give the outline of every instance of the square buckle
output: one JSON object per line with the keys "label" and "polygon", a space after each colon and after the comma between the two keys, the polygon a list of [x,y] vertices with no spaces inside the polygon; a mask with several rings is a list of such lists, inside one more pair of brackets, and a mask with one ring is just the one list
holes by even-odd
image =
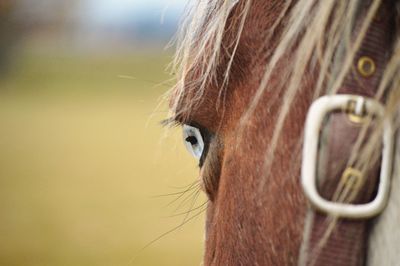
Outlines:
{"label": "square buckle", "polygon": [[[337,217],[357,219],[371,218],[382,212],[388,201],[390,185],[390,180],[392,169],[394,137],[393,127],[390,118],[385,117],[385,111],[383,105],[376,100],[360,96],[340,94],[336,95],[324,96],[314,101],[309,110],[305,125],[305,130],[301,176],[301,181],[304,192],[313,207],[323,212]],[[317,190],[317,160],[321,126],[326,115],[336,110],[342,110],[349,106],[350,103],[355,103],[356,108],[355,113],[357,116],[361,109],[366,114],[375,115],[383,120],[383,146],[378,190],[375,198],[371,202],[363,204],[353,204],[329,201],[320,196]]]}

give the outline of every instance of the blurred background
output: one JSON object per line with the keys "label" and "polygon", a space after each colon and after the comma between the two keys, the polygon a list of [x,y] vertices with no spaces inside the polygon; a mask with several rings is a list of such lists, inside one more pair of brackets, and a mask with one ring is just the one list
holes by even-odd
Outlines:
{"label": "blurred background", "polygon": [[164,49],[174,34],[185,6],[185,0],[0,0],[0,240],[0,265],[197,265],[201,263],[203,240],[203,210],[204,196],[197,193],[196,186],[190,186],[197,178],[196,162],[184,151],[179,129],[165,130],[158,122],[167,117],[167,104],[160,102],[161,97],[173,84],[172,77],[165,71],[174,49]]}

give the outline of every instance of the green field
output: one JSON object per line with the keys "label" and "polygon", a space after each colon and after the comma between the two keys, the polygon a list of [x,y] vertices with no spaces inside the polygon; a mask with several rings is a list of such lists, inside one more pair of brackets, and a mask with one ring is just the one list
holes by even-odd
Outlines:
{"label": "green field", "polygon": [[[177,196],[159,197],[155,195],[180,192],[198,177],[194,160],[182,149],[179,128],[167,132],[159,126],[159,121],[167,116],[166,104],[156,109],[160,97],[168,88],[169,84],[155,86],[170,77],[162,73],[170,57],[149,54],[112,56],[103,55],[51,54],[44,52],[21,52],[9,74],[1,77],[0,86],[0,265],[200,265],[203,245],[203,214],[140,251],[149,242],[182,223],[186,215],[172,216],[191,209],[193,196],[184,197],[168,205]],[[202,204],[205,199],[202,194],[197,200],[196,206]]]}

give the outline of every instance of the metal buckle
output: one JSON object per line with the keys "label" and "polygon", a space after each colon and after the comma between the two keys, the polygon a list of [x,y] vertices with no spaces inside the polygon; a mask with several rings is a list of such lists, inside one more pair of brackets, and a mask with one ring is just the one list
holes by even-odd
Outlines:
{"label": "metal buckle", "polygon": [[[383,105],[376,100],[360,96],[352,95],[332,95],[330,96],[324,96],[314,101],[310,108],[306,119],[301,176],[301,182],[306,196],[312,205],[319,210],[334,216],[338,217],[358,219],[369,218],[378,215],[385,207],[388,200],[390,185],[390,178],[392,170],[393,143],[393,128],[390,119],[384,116],[385,111]],[[374,200],[365,204],[352,204],[329,201],[321,197],[317,191],[316,182],[317,158],[319,143],[319,134],[322,123],[326,115],[331,112],[337,110],[342,110],[350,105],[350,103],[355,103],[356,107],[355,114],[359,115],[361,108],[365,115],[374,115],[383,119],[383,145],[381,166],[378,191]]]}

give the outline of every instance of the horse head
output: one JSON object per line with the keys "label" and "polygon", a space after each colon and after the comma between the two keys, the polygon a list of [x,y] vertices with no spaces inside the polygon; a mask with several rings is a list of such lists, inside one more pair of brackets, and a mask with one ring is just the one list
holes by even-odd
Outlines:
{"label": "horse head", "polygon": [[[385,1],[335,1],[301,0],[297,1],[233,0],[208,0],[194,4],[181,31],[175,63],[178,81],[171,95],[172,120],[183,125],[185,145],[199,162],[202,187],[208,198],[204,265],[294,265],[298,263],[304,228],[304,219],[308,206],[300,183],[301,153],[304,125],[308,108],[315,99],[322,95],[339,93],[358,58],[357,53],[363,44],[363,40]],[[388,114],[393,114],[400,100],[398,93],[391,93],[399,88],[397,44],[389,44],[394,49],[382,60],[378,58],[376,63],[382,73],[376,80],[376,86],[384,90],[374,93],[378,100],[384,97]],[[393,15],[380,19],[387,21],[387,27],[383,29],[386,43],[392,43],[395,29]]]}

